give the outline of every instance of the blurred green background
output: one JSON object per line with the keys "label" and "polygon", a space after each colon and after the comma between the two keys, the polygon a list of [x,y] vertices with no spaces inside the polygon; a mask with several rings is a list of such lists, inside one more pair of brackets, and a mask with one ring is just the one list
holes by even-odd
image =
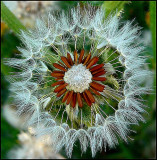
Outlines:
{"label": "blurred green background", "polygon": [[[95,158],[100,159],[121,159],[119,158],[128,159],[148,159],[157,157],[156,156],[156,102],[155,87],[152,88],[154,89],[153,93],[144,97],[146,101],[145,103],[149,106],[146,110],[149,114],[144,114],[145,120],[146,118],[146,123],[140,123],[140,125],[133,128],[137,133],[133,133],[129,136],[135,140],[131,141],[131,139],[128,144],[122,143],[114,149],[108,150],[108,148],[106,152],[103,151],[98,153]],[[122,17],[122,21],[135,19],[135,23],[142,27],[142,37],[146,46],[146,50],[144,54],[148,57],[148,61],[147,59],[149,70],[155,73],[156,69],[156,12],[156,2],[150,1],[131,1],[130,3],[126,2],[118,1],[120,2],[113,10],[119,9],[123,8]],[[4,76],[14,71],[13,69],[8,67],[3,64],[3,59],[13,57],[18,53],[16,46],[20,46],[20,41],[13,31],[11,31],[4,22],[1,21],[1,83],[1,107],[2,111],[5,106],[8,102],[9,93],[8,89],[10,84],[5,80]],[[1,158],[6,160],[8,151],[14,146],[19,144],[17,137],[17,135],[20,131],[12,126],[6,121],[1,111]],[[79,143],[77,143],[74,148],[72,158],[76,160],[78,158],[83,159],[83,158],[90,159],[91,157],[90,147],[85,154],[81,154]],[[61,1],[56,4],[59,10],[66,10],[77,5],[77,3],[81,3],[81,5],[85,5],[86,2],[82,1],[81,2],[73,1]],[[89,2],[96,6],[102,6],[108,11],[109,6],[117,2],[112,1],[108,2],[108,1],[95,1]],[[60,153],[67,158],[63,149]],[[156,86],[156,79],[154,75],[154,86]]]}

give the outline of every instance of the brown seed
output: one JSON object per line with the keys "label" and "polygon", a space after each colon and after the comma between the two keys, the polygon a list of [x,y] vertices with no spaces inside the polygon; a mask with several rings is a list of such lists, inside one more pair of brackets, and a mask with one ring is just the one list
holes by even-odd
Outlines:
{"label": "brown seed", "polygon": [[90,59],[91,57],[91,52],[86,58],[83,64],[86,65]]}
{"label": "brown seed", "polygon": [[67,53],[67,57],[68,61],[71,66],[74,64],[71,57],[69,53]]}
{"label": "brown seed", "polygon": [[86,66],[88,66],[88,64],[93,60],[91,59],[87,62]]}
{"label": "brown seed", "polygon": [[60,64],[65,68],[67,68],[64,64],[59,61],[57,62]]}
{"label": "brown seed", "polygon": [[64,74],[62,73],[56,73],[52,72],[51,75],[53,77],[58,77],[56,78],[60,77],[64,77]]}
{"label": "brown seed", "polygon": [[54,91],[55,93],[58,92],[64,88],[69,84],[65,83],[60,85],[56,88],[55,89]]}
{"label": "brown seed", "polygon": [[102,92],[103,91],[105,86],[100,84],[96,82],[92,82],[91,81],[90,86],[98,91]]}
{"label": "brown seed", "polygon": [[94,75],[94,77],[97,77],[105,74],[107,72],[104,71],[102,71]]}
{"label": "brown seed", "polygon": [[53,63],[53,65],[54,67],[66,72],[67,70],[63,67],[60,65],[56,63]]}
{"label": "brown seed", "polygon": [[93,104],[95,102],[95,98],[94,97],[89,90],[85,90],[85,92],[88,97]]}
{"label": "brown seed", "polygon": [[63,98],[62,101],[63,104],[67,99],[70,91],[69,91],[67,92],[66,93]]}
{"label": "brown seed", "polygon": [[61,59],[68,68],[71,68],[70,64],[68,63],[68,59],[66,57],[62,56],[61,55]]}
{"label": "brown seed", "polygon": [[78,55],[76,49],[74,52],[74,61],[76,65],[77,63]]}
{"label": "brown seed", "polygon": [[51,86],[53,87],[60,84],[64,84],[64,81],[60,81],[53,83]]}
{"label": "brown seed", "polygon": [[71,102],[73,94],[73,91],[70,91],[70,92],[67,99],[67,104],[66,102],[67,105]]}
{"label": "brown seed", "polygon": [[93,72],[92,71],[92,75],[96,75],[94,74],[104,71],[104,68],[101,68],[97,70]]}
{"label": "brown seed", "polygon": [[94,77],[91,79],[98,81],[105,81],[107,79],[104,77]]}
{"label": "brown seed", "polygon": [[55,79],[56,81],[61,80],[63,80],[63,77],[59,77]]}
{"label": "brown seed", "polygon": [[87,66],[87,69],[91,67],[93,65],[97,63],[99,59],[98,57],[93,57]]}
{"label": "brown seed", "polygon": [[51,73],[59,73],[64,74],[66,72],[62,71],[58,71],[56,70]]}
{"label": "brown seed", "polygon": [[74,93],[72,98],[71,105],[73,108],[75,107],[76,103],[76,98],[77,94],[75,93]]}
{"label": "brown seed", "polygon": [[89,69],[91,72],[92,72],[99,69],[100,68],[101,68],[105,65],[103,64],[99,64]]}
{"label": "brown seed", "polygon": [[91,86],[90,88],[94,94],[95,93],[96,95],[100,95],[100,93],[93,88]]}
{"label": "brown seed", "polygon": [[84,63],[87,57],[86,55],[85,57],[82,61],[82,65]]}
{"label": "brown seed", "polygon": [[90,59],[86,64],[86,66],[90,63],[92,59]]}
{"label": "brown seed", "polygon": [[79,63],[81,63],[84,55],[84,49],[82,49],[79,57]]}
{"label": "brown seed", "polygon": [[53,73],[64,73],[66,72],[62,71],[54,70]]}
{"label": "brown seed", "polygon": [[104,87],[104,85],[93,81],[92,83],[96,84],[100,86]]}
{"label": "brown seed", "polygon": [[82,97],[81,99],[81,95],[78,91],[77,95],[77,99],[79,107],[82,107],[83,106]]}
{"label": "brown seed", "polygon": [[57,93],[57,97],[59,97],[66,92],[66,89],[62,89],[61,91]]}
{"label": "brown seed", "polygon": [[87,93],[83,92],[83,97],[84,99],[88,105],[89,106],[93,105],[92,104],[90,100],[86,94]]}

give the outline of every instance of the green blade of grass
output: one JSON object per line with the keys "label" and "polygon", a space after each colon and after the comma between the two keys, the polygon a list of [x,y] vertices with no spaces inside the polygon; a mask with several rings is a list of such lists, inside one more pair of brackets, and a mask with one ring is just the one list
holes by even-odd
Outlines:
{"label": "green blade of grass", "polygon": [[7,24],[10,29],[12,29],[13,32],[18,35],[19,33],[20,35],[20,30],[25,30],[26,32],[26,28],[18,19],[6,6],[2,1],[1,4],[1,17],[3,21]]}
{"label": "green blade of grass", "polygon": [[[150,7],[149,5],[150,9],[150,27],[152,34],[152,39],[153,55],[154,55],[153,58],[153,64],[155,73],[154,74],[154,86],[155,86],[156,86],[156,1],[150,1]],[[155,88],[155,87],[154,87],[154,91],[155,94],[153,95],[151,95],[149,99],[150,105],[152,105],[152,107],[155,103],[153,103],[153,105],[152,104],[152,101],[155,100],[155,96],[156,93]]]}
{"label": "green blade of grass", "polygon": [[156,1],[150,1],[150,22],[151,22],[150,24],[152,35],[153,51],[154,53],[154,60],[156,60]]}

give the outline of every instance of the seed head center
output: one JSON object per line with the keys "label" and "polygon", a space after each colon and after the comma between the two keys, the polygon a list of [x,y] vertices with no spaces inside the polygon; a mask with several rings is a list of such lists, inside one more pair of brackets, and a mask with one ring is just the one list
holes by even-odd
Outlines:
{"label": "seed head center", "polygon": [[82,93],[85,90],[89,88],[89,85],[92,81],[92,75],[88,68],[87,70],[86,67],[82,64],[78,64],[80,65],[75,65],[70,68],[66,73],[65,71],[64,80],[67,84],[68,83],[67,89],[69,90],[73,90],[74,92],[78,92]]}

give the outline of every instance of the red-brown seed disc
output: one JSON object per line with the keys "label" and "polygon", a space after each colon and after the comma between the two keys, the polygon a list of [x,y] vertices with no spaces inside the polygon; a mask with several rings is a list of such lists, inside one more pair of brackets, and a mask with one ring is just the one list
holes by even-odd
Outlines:
{"label": "red-brown seed disc", "polygon": [[81,95],[78,91],[77,95],[77,99],[79,107],[82,107],[83,106],[82,97],[81,99]]}
{"label": "red-brown seed disc", "polygon": [[82,58],[82,65],[84,63],[87,57],[86,55],[83,60]]}
{"label": "red-brown seed disc", "polygon": [[98,81],[105,81],[107,79],[104,77],[94,77],[91,79]]}
{"label": "red-brown seed disc", "polygon": [[64,77],[64,74],[62,73],[58,73],[52,72],[51,75],[53,77],[58,77],[56,78],[60,77]]}
{"label": "red-brown seed disc", "polygon": [[93,105],[92,104],[92,103],[84,91],[83,94],[82,94],[84,99],[88,105],[89,106]]}
{"label": "red-brown seed disc", "polygon": [[93,81],[92,83],[93,83],[102,87],[106,87],[104,85]]}
{"label": "red-brown seed disc", "polygon": [[95,98],[94,97],[89,90],[85,90],[85,92],[88,97],[93,104],[95,102]]}
{"label": "red-brown seed disc", "polygon": [[89,69],[91,72],[92,72],[101,68],[105,65],[103,64],[99,64]]}
{"label": "red-brown seed disc", "polygon": [[69,90],[68,93],[67,91],[62,100],[62,103],[64,103],[67,99],[70,92]]}
{"label": "red-brown seed disc", "polygon": [[59,61],[58,62],[60,65],[61,63],[61,67],[62,65],[65,69],[66,68],[68,67],[66,66],[62,63]]}
{"label": "red-brown seed disc", "polygon": [[84,55],[84,49],[82,49],[79,57],[79,63],[81,63]]}
{"label": "red-brown seed disc", "polygon": [[97,63],[99,59],[98,57],[93,57],[89,63],[86,68],[88,69],[89,68],[93,65]]}
{"label": "red-brown seed disc", "polygon": [[91,82],[90,85],[90,86],[98,91],[102,92],[103,91],[105,86],[104,86],[100,84],[95,82]]}
{"label": "red-brown seed disc", "polygon": [[51,86],[53,87],[60,84],[64,84],[66,82],[62,81],[60,81],[53,83]]}
{"label": "red-brown seed disc", "polygon": [[67,70],[63,67],[60,65],[56,63],[53,63],[53,65],[54,67],[66,72]]}
{"label": "red-brown seed disc", "polygon": [[94,88],[90,87],[91,91],[97,95],[100,95],[100,93],[96,90]]}
{"label": "red-brown seed disc", "polygon": [[72,101],[71,102],[71,106],[74,108],[76,104],[76,98],[77,94],[75,93],[73,93]]}
{"label": "red-brown seed disc", "polygon": [[65,83],[63,84],[62,84],[56,88],[55,89],[54,91],[55,93],[58,92],[64,88],[69,84]]}
{"label": "red-brown seed disc", "polygon": [[[70,104],[73,109],[76,105],[76,102],[78,102],[78,106],[81,107],[83,107],[83,103],[82,98],[84,99],[88,106],[91,106],[93,102],[94,103],[95,103],[95,99],[93,95],[93,93],[97,95],[100,95],[99,91],[100,92],[102,92],[104,90],[105,86],[99,83],[95,82],[96,81],[104,81],[107,79],[104,77],[98,77],[106,73],[103,67],[105,65],[103,64],[94,65],[98,62],[99,58],[97,57],[93,57],[91,60],[91,53],[89,53],[84,59],[84,49],[82,49],[79,58],[76,49],[74,52],[74,63],[69,53],[67,53],[67,57],[62,56],[61,59],[63,62],[64,63],[58,62],[61,64],[55,63],[54,62],[53,66],[62,71],[54,70],[51,74],[52,77],[56,77],[56,80],[62,80],[52,84],[52,87],[59,85],[59,86],[55,88],[54,92],[57,93],[57,98],[65,93],[62,100],[63,104],[65,101],[67,105]],[[92,78],[93,82],[90,83],[90,90],[86,90],[82,93],[74,93],[74,91],[67,91],[66,87],[68,84],[64,82],[63,78],[66,71],[74,65],[75,62],[75,65],[82,63],[82,64],[87,66],[85,67],[90,70],[93,76]]]}
{"label": "red-brown seed disc", "polygon": [[67,99],[67,104],[66,102],[67,105],[71,102],[73,94],[73,91],[70,91],[70,92]]}
{"label": "red-brown seed disc", "polygon": [[97,69],[97,70],[92,72],[92,75],[96,75],[94,74],[104,71],[104,68],[99,68],[101,69]]}
{"label": "red-brown seed disc", "polygon": [[61,80],[63,80],[63,77],[59,77],[55,79],[56,81]]}
{"label": "red-brown seed disc", "polygon": [[74,64],[71,57],[69,53],[67,53],[67,57],[68,61],[71,66]]}
{"label": "red-brown seed disc", "polygon": [[89,61],[91,57],[91,52],[86,58],[83,64],[86,65],[88,61]]}
{"label": "red-brown seed disc", "polygon": [[65,93],[66,91],[66,89],[62,89],[61,91],[57,93],[57,97],[59,97]]}
{"label": "red-brown seed disc", "polygon": [[54,70],[53,73],[64,73],[66,72],[62,71]]}
{"label": "red-brown seed disc", "polygon": [[67,58],[63,56],[61,56],[61,59],[68,68],[72,68],[71,67],[69,63]]}
{"label": "red-brown seed disc", "polygon": [[102,71],[94,75],[94,77],[97,77],[105,74],[107,72],[104,71]]}

